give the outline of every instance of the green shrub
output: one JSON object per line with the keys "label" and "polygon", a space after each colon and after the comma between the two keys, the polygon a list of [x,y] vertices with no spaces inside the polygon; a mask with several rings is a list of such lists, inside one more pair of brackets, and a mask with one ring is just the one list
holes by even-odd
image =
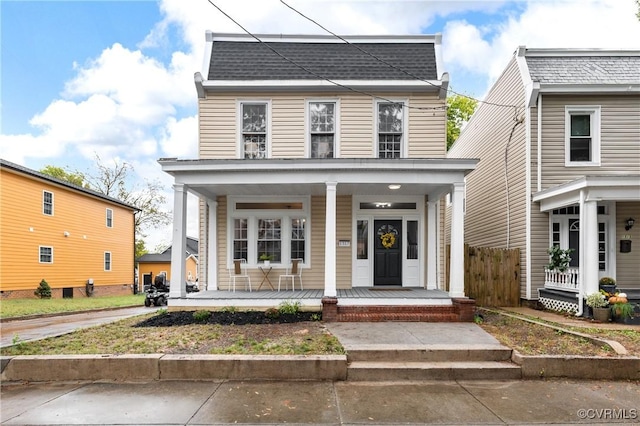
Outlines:
{"label": "green shrub", "polygon": [[211,312],[207,310],[198,310],[193,313],[193,317],[195,321],[200,322],[205,322],[210,318],[211,314]]}
{"label": "green shrub", "polygon": [[41,299],[50,299],[52,295],[50,286],[48,284],[45,280],[46,279],[42,279],[38,287],[34,292],[34,296],[35,295]]}
{"label": "green shrub", "polygon": [[225,306],[220,309],[221,312],[230,313],[236,313],[238,310],[239,309],[235,306]]}
{"label": "green shrub", "polygon": [[278,310],[281,314],[296,314],[300,311],[300,307],[301,305],[299,301],[284,301],[280,303]]}

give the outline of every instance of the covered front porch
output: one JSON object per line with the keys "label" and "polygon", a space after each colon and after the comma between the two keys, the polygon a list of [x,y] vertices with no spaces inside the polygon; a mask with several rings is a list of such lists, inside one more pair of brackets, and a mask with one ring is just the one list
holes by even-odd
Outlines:
{"label": "covered front porch", "polygon": [[[464,254],[464,224],[463,203],[465,175],[475,167],[477,160],[439,159],[338,159],[176,160],[160,160],[163,170],[175,176],[172,277],[184,276],[183,259],[186,224],[186,193],[193,193],[201,199],[201,241],[199,281],[203,292],[187,295],[184,283],[171,287],[169,307],[244,307],[265,308],[277,306],[281,301],[293,298],[306,308],[322,309],[325,319],[356,306],[366,310],[443,309],[454,312],[465,299],[463,270]],[[230,292],[230,268],[240,259],[253,281],[262,277],[264,266],[261,260],[266,253],[271,257],[271,267],[283,271],[297,258],[304,277],[304,291]],[[450,193],[451,219],[451,271],[445,284],[440,271],[443,250],[438,237],[441,224],[441,197]]]}

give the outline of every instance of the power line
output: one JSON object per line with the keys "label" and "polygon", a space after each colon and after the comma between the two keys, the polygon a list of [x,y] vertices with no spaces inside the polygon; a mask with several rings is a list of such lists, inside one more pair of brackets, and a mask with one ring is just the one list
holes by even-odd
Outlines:
{"label": "power line", "polygon": [[350,87],[332,80],[317,73],[298,63],[282,54],[248,30],[242,25],[218,6],[211,0],[207,0],[210,4],[226,17],[243,30],[247,34],[266,47],[279,57],[321,80],[326,81],[338,87],[360,94],[395,104],[401,104],[404,108],[433,111],[438,110],[445,110],[447,106],[437,107],[417,107],[405,104],[404,102],[398,102],[376,95]]}
{"label": "power line", "polygon": [[[345,43],[357,49],[361,52],[394,69],[410,76],[415,79],[422,81],[438,88],[438,86],[433,83],[399,67],[394,64],[390,63],[379,57],[363,49],[356,44],[350,42],[341,36],[328,29],[316,21],[288,4],[284,0],[280,0],[281,3],[293,11],[316,25],[333,36],[339,39]],[[448,88],[447,91],[463,97],[471,99],[477,102],[495,106],[514,108],[516,116],[518,107],[516,105],[502,104],[485,101],[477,99],[471,96],[465,95]]]}

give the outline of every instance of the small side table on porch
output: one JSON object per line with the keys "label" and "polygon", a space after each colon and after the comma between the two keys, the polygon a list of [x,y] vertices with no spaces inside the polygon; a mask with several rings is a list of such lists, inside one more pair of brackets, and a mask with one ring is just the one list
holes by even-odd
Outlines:
{"label": "small side table on porch", "polygon": [[269,266],[268,268],[260,266],[259,268],[263,275],[263,278],[257,290],[259,291],[265,282],[271,287],[271,290],[275,290],[275,289],[269,278],[269,274],[273,268],[273,267]]}

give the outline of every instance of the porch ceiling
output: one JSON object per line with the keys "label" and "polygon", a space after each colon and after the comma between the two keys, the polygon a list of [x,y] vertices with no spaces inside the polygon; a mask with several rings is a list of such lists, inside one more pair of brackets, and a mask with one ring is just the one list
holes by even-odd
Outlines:
{"label": "porch ceiling", "polygon": [[[429,194],[435,196],[448,192],[451,184],[464,181],[464,176],[475,168],[477,160],[470,159],[325,159],[321,160],[311,159],[217,160],[188,160],[160,159],[160,163],[164,171],[174,176],[176,183],[186,185],[189,191],[210,198],[220,195],[324,195],[326,191],[326,182],[337,182],[337,195],[348,195],[352,194],[380,196],[419,195]],[[402,185],[399,189],[389,189],[390,184]]]}

